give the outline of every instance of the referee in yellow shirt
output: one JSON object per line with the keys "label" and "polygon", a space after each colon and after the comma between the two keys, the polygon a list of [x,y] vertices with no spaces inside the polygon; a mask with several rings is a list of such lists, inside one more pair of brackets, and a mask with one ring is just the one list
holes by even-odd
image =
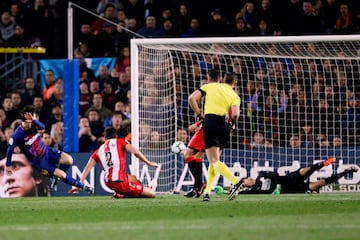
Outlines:
{"label": "referee in yellow shirt", "polygon": [[220,78],[218,70],[210,70],[207,75],[208,83],[193,92],[189,97],[189,104],[199,119],[202,118],[201,110],[199,104],[202,97],[205,97],[204,112],[204,118],[202,124],[203,128],[206,153],[209,163],[207,185],[203,197],[203,201],[209,201],[210,199],[209,195],[215,180],[217,173],[230,180],[233,185],[230,191],[229,199],[231,200],[235,197],[240,184],[237,178],[220,159],[221,150],[225,147],[229,138],[231,125],[229,123],[226,116],[229,116],[231,121],[234,123],[238,120],[240,112],[240,98],[232,88],[233,83],[238,79],[234,73],[227,73],[225,77],[225,83],[219,83]]}

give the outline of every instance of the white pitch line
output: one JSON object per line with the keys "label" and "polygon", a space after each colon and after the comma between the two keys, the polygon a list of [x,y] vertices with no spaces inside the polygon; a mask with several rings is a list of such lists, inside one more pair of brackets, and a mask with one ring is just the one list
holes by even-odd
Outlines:
{"label": "white pitch line", "polygon": [[315,226],[311,224],[307,225],[302,224],[289,226],[281,224],[277,225],[268,225],[264,226],[256,225],[233,224],[217,225],[218,226],[202,224],[198,225],[165,225],[161,226],[157,225],[148,225],[147,227],[143,227],[134,225],[122,225],[118,223],[108,223],[103,225],[91,224],[81,224],[81,226],[56,224],[52,225],[30,225],[24,226],[20,225],[6,226],[0,226],[0,232],[15,231],[21,231],[25,232],[32,231],[58,230],[67,231],[78,231],[91,230],[95,231],[102,230],[114,231],[123,230],[132,230],[136,231],[144,229],[159,230],[199,230],[216,229],[223,230],[232,229],[235,227],[239,230],[260,230],[281,229],[285,230],[292,229],[308,230],[327,229],[354,229],[358,230],[359,226],[355,224],[321,224],[321,226]]}

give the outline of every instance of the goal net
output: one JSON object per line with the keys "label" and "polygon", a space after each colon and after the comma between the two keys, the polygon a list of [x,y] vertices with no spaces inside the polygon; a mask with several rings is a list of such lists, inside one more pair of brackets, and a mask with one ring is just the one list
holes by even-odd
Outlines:
{"label": "goal net", "polygon": [[[359,164],[360,90],[359,76],[360,62],[360,35],[345,36],[259,37],[235,38],[152,39],[135,39],[131,41],[132,71],[131,86],[132,116],[132,141],[148,158],[161,164],[161,169],[156,173],[155,169],[145,168],[134,159],[132,165],[135,174],[149,181],[157,174],[157,192],[186,191],[192,181],[191,174],[187,172],[183,157],[172,154],[170,148],[175,141],[179,130],[186,129],[189,139],[192,135],[187,130],[188,126],[195,122],[195,116],[188,104],[188,96],[206,82],[206,73],[210,68],[218,69],[223,77],[226,72],[235,72],[239,78],[235,89],[241,98],[241,115],[236,128],[231,137],[228,148],[224,149],[221,159],[240,177],[255,176],[259,170],[267,169],[277,171],[281,174],[302,167],[308,166],[314,162],[334,156],[338,159],[336,164],[314,175],[313,178],[327,176],[346,167],[350,164]],[[218,184],[229,184],[220,178]],[[209,163],[204,159],[204,170]]]}

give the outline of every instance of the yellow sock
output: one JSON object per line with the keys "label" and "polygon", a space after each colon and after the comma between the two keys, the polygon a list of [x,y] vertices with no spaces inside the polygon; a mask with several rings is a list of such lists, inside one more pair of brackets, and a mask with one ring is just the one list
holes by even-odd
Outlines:
{"label": "yellow sock", "polygon": [[213,165],[214,170],[219,173],[224,177],[231,181],[232,184],[236,184],[238,181],[237,177],[236,177],[224,163],[220,161],[216,161]]}
{"label": "yellow sock", "polygon": [[211,192],[211,188],[213,185],[216,177],[216,173],[212,164],[210,164],[208,168],[208,172],[207,181],[206,187],[204,191],[205,193],[209,193]]}

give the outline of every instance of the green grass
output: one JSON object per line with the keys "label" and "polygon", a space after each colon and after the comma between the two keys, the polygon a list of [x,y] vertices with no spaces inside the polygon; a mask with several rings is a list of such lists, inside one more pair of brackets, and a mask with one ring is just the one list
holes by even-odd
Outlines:
{"label": "green grass", "polygon": [[273,240],[286,239],[307,240],[360,239],[360,194],[352,193],[343,194],[293,195],[240,195],[233,201],[228,201],[226,195],[211,195],[211,202],[203,202],[199,199],[187,199],[180,195],[159,196],[154,199],[121,199],[115,200],[108,197],[69,197],[35,198],[0,199],[0,240],[33,239],[39,240],[58,239],[75,240],[88,239],[164,239],[168,240],[209,239],[243,239],[247,240],[260,239]]}

